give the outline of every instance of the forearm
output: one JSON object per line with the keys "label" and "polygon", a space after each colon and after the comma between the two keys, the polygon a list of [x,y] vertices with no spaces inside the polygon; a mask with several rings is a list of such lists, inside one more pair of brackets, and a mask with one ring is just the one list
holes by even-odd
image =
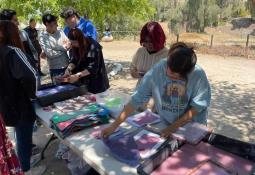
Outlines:
{"label": "forearm", "polygon": [[90,75],[90,73],[86,68],[85,70],[77,73],[75,75],[79,77],[80,78]]}
{"label": "forearm", "polygon": [[189,122],[192,118],[198,114],[198,113],[195,109],[191,109],[189,110],[186,112],[185,112],[183,116],[182,116],[176,121],[167,128],[170,128],[172,132],[174,132],[180,127],[184,125]]}
{"label": "forearm", "polygon": [[135,111],[134,107],[130,104],[127,104],[124,108],[120,115],[112,124],[113,127],[116,128],[122,123]]}

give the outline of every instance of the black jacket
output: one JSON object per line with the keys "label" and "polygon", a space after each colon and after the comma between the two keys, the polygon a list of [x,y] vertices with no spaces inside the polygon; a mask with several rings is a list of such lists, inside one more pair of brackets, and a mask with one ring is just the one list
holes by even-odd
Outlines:
{"label": "black jacket", "polygon": [[37,29],[34,29],[29,26],[23,29],[27,32],[27,33],[29,37],[29,38],[33,44],[38,54],[39,56],[42,50],[38,40],[38,33]]}
{"label": "black jacket", "polygon": [[107,72],[105,66],[102,50],[102,46],[97,42],[91,38],[89,38],[90,44],[88,51],[88,53],[85,58],[81,61],[72,54],[72,50],[70,53],[71,57],[71,61],[75,66],[75,68],[72,73],[75,73],[83,71],[86,69],[90,72],[90,75],[84,77],[79,80],[80,84],[85,84],[87,87],[89,92],[94,93],[100,93],[105,91],[110,87],[109,85],[109,81],[107,76]]}
{"label": "black jacket", "polygon": [[32,67],[30,63],[28,62],[27,58],[21,50],[15,47],[5,46],[0,48],[0,84],[1,82],[0,89],[0,111],[3,115],[4,121],[7,126],[15,126],[18,122],[22,121],[26,121],[30,122],[35,120],[36,116],[33,106],[30,99],[35,98],[36,92],[36,80],[35,71]]}

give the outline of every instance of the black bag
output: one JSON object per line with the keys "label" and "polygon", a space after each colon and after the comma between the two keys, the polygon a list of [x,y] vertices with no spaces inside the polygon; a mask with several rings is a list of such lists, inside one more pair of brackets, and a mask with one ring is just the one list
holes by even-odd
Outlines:
{"label": "black bag", "polygon": [[37,93],[37,100],[42,107],[45,107],[50,105],[56,102],[62,101],[79,96],[84,95],[88,92],[86,86],[76,86],[71,84],[59,85],[45,84],[47,85],[42,85],[39,89]]}
{"label": "black bag", "polygon": [[219,134],[211,133],[213,134],[209,135],[207,138],[203,139],[210,144],[218,148],[231,153],[239,156],[249,160],[255,162],[255,145],[244,142],[230,138],[227,137]]}

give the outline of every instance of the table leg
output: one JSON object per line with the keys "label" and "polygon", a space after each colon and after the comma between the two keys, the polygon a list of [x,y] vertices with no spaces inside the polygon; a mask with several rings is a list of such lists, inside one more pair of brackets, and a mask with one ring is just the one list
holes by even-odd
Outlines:
{"label": "table leg", "polygon": [[49,145],[53,140],[57,139],[57,138],[53,133],[52,135],[45,145],[41,153],[41,160],[45,159],[44,158],[44,154]]}

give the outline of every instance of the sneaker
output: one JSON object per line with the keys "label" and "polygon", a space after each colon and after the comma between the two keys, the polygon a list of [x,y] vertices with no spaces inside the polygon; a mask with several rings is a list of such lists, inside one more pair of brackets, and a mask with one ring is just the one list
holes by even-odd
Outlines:
{"label": "sneaker", "polygon": [[25,175],[42,175],[46,170],[46,166],[44,165],[40,165],[42,166],[39,166],[32,168],[27,172],[25,172]]}

